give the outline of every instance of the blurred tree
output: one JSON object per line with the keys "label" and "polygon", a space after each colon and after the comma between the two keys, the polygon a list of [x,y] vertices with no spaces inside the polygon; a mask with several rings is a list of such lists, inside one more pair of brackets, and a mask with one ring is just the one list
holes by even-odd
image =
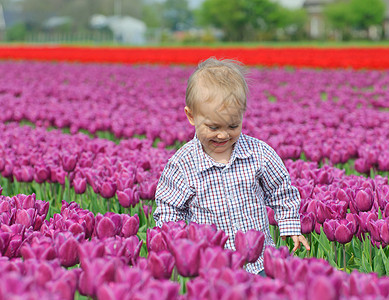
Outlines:
{"label": "blurred tree", "polygon": [[148,28],[158,28],[162,27],[163,22],[163,18],[161,12],[162,10],[163,12],[163,7],[164,7],[162,3],[155,2],[153,3],[145,3],[142,8],[142,18],[143,22],[145,22]]}
{"label": "blurred tree", "polygon": [[344,0],[325,6],[324,14],[334,29],[339,31],[343,35],[351,36],[350,29],[363,30],[367,31],[372,26],[381,26],[385,16],[385,3],[381,0]]}
{"label": "blurred tree", "polygon": [[349,2],[340,2],[334,3],[327,5],[324,9],[324,16],[328,21],[333,30],[335,30],[335,34],[339,37],[337,39],[343,40],[351,38],[351,33],[350,33],[352,21],[352,15],[349,9]]}
{"label": "blurred tree", "polygon": [[[277,3],[270,0],[231,0],[227,1],[221,0],[205,0],[202,5],[200,10],[196,14],[201,25],[211,25],[224,31],[225,35],[225,39],[233,41],[255,40],[258,36],[258,32],[265,32],[273,36],[277,28],[284,28],[291,25],[292,17],[288,17],[291,11],[282,7]],[[298,19],[297,13],[294,18]]]}
{"label": "blurred tree", "polygon": [[352,15],[351,18],[352,25],[357,29],[368,30],[370,26],[377,25],[381,25],[384,19],[385,15],[385,3],[381,0],[370,0],[368,1],[364,0],[350,0],[349,4],[350,6],[350,11]]}
{"label": "blurred tree", "polygon": [[189,7],[187,0],[165,0],[163,8],[163,23],[164,27],[174,31],[180,30],[184,30],[193,27],[193,15]]}

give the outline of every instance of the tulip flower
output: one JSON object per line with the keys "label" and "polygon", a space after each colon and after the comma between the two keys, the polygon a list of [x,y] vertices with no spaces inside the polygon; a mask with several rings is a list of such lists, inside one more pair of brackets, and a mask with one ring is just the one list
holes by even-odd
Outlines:
{"label": "tulip flower", "polygon": [[106,217],[104,217],[97,223],[96,230],[96,234],[100,239],[108,237],[111,237],[115,235],[117,231],[117,227],[116,229],[115,224],[110,218]]}
{"label": "tulip flower", "polygon": [[389,244],[389,221],[387,220],[370,220],[368,224],[368,228],[371,235],[374,240],[378,242],[382,242],[386,244]]}
{"label": "tulip flower", "polygon": [[213,225],[205,224],[199,224],[192,222],[186,227],[188,238],[198,242],[203,241],[207,242],[211,246],[217,246],[224,247],[225,243],[227,242],[228,238],[224,231],[217,229],[216,225],[212,224]]}
{"label": "tulip flower", "polygon": [[368,211],[372,208],[374,201],[374,196],[372,191],[370,191],[372,190],[368,188],[364,190],[360,190],[356,193],[355,200],[356,206],[359,211]]}
{"label": "tulip flower", "polygon": [[355,170],[360,173],[364,173],[369,174],[372,166],[366,159],[362,158],[359,158],[355,160],[354,165]]}
{"label": "tulip flower", "polygon": [[329,241],[335,241],[335,234],[336,224],[336,220],[330,219],[331,220],[326,220],[323,224],[323,230],[326,236]]}
{"label": "tulip flower", "polygon": [[351,221],[350,223],[348,220],[343,219],[343,220],[336,221],[335,238],[339,243],[344,244],[345,244],[351,241],[353,237],[356,230],[356,229]]}
{"label": "tulip flower", "polygon": [[316,277],[312,278],[312,282],[307,286],[308,289],[307,294],[307,298],[310,299],[334,300],[337,299],[336,295],[336,291],[331,281],[328,277],[322,276],[314,276]]}
{"label": "tulip flower", "polygon": [[81,265],[85,263],[86,260],[92,260],[95,258],[103,258],[105,255],[105,243],[97,239],[94,239],[90,241],[79,243],[78,249],[79,255],[79,259],[81,263]]}
{"label": "tulip flower", "polygon": [[[77,239],[71,234],[67,233],[59,233],[55,238],[55,242],[57,249],[58,253],[58,257],[61,263],[64,267],[70,267],[75,265],[79,263],[79,243]],[[79,235],[78,239],[82,240],[84,235]]]}
{"label": "tulip flower", "polygon": [[186,277],[191,277],[199,275],[199,271],[201,252],[204,248],[206,244],[205,242],[197,242],[197,243],[187,239],[180,239],[172,241],[173,246],[170,250],[175,258],[177,270],[180,275]]}
{"label": "tulip flower", "polygon": [[77,155],[65,154],[61,156],[62,162],[62,166],[64,170],[64,171],[68,172],[72,172],[75,168],[78,160]]}
{"label": "tulip flower", "polygon": [[122,265],[119,259],[96,258],[96,259],[90,261],[86,261],[81,265],[82,271],[79,280],[79,290],[80,294],[85,296],[94,297],[96,293],[98,287],[105,283],[113,282],[115,279],[115,271],[118,267]]}
{"label": "tulip flower", "polygon": [[78,177],[74,179],[72,183],[74,187],[74,190],[76,194],[81,194],[85,193],[86,189],[86,180],[87,179]]}
{"label": "tulip flower", "polygon": [[174,258],[171,254],[170,252],[166,251],[155,252],[151,251],[149,255],[148,260],[148,268],[155,279],[168,279],[171,277],[174,266]]}
{"label": "tulip flower", "polygon": [[225,251],[226,250],[219,248],[221,247],[209,247],[204,250],[201,254],[200,263],[200,272],[205,272],[205,273],[209,271],[209,269],[215,268],[219,269],[232,266],[231,265],[231,252]]}
{"label": "tulip flower", "polygon": [[274,210],[271,208],[266,206],[267,212],[269,223],[270,225],[274,226],[278,226],[278,224],[274,217]]}
{"label": "tulip flower", "polygon": [[123,225],[121,230],[121,234],[123,237],[127,237],[132,236],[137,234],[139,227],[139,218],[137,214],[136,213],[133,217],[125,215],[123,217]]}
{"label": "tulip flower", "polygon": [[250,230],[245,233],[239,230],[236,234],[235,239],[235,247],[238,252],[245,258],[248,263],[254,263],[258,259],[262,252],[265,240],[265,236],[262,231]]}
{"label": "tulip flower", "polygon": [[158,252],[167,249],[167,244],[162,234],[158,229],[160,228],[156,229],[147,229],[146,240],[147,249],[150,253],[150,251]]}
{"label": "tulip flower", "polygon": [[387,152],[383,152],[385,153],[381,153],[378,157],[378,161],[377,159],[378,165],[378,170],[383,171],[388,171],[389,169],[389,153]]}
{"label": "tulip flower", "polygon": [[35,166],[34,169],[34,181],[36,181],[38,183],[42,183],[46,181],[50,178],[50,169],[47,167],[43,165],[39,165],[41,166]]}
{"label": "tulip flower", "polygon": [[128,207],[132,206],[133,207],[137,204],[139,203],[139,194],[136,188],[127,188],[123,191],[119,191],[119,190],[116,192],[118,199],[119,202],[122,206],[127,208]]}
{"label": "tulip flower", "polygon": [[99,191],[102,197],[105,198],[111,198],[115,195],[116,191],[116,183],[112,181],[105,181],[101,186]]}
{"label": "tulip flower", "polygon": [[310,212],[306,214],[302,214],[300,219],[301,225],[301,232],[304,234],[309,234],[313,232],[315,227],[316,222],[314,213]]}

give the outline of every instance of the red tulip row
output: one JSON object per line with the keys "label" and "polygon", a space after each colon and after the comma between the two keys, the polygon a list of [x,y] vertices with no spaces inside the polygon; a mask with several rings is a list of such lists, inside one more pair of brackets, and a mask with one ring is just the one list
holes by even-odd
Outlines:
{"label": "red tulip row", "polygon": [[1,46],[0,51],[0,59],[11,59],[92,62],[109,62],[138,64],[142,63],[163,64],[196,64],[200,61],[212,56],[223,58],[227,57],[239,60],[249,65],[310,67],[333,68],[376,69],[389,69],[389,49],[381,47],[357,48],[342,48],[286,47],[280,48],[252,47],[222,47],[218,48],[204,47],[179,47],[175,48],[161,47],[139,48],[80,47],[68,46]]}

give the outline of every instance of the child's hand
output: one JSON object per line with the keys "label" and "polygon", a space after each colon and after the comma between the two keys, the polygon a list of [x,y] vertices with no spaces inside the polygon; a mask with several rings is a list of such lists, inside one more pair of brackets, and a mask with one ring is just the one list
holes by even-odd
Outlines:
{"label": "child's hand", "polygon": [[[306,239],[303,235],[293,235],[289,237],[291,237],[294,243],[294,249],[293,247],[292,252],[294,252],[298,249],[301,248],[301,243],[302,243],[308,252],[310,249],[310,247]],[[286,236],[282,236],[282,239],[285,240],[286,238]]]}

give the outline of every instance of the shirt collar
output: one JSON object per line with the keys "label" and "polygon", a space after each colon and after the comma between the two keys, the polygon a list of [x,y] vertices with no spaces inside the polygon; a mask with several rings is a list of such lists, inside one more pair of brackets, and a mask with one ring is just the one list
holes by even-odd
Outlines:
{"label": "shirt collar", "polygon": [[[197,167],[199,173],[208,169],[214,166],[221,166],[224,165],[216,162],[204,152],[201,143],[195,134],[194,138],[195,142],[195,150],[197,158]],[[234,162],[236,158],[243,159],[250,157],[253,153],[249,146],[245,135],[241,133],[236,143],[235,144],[234,149],[232,154],[232,158],[226,166],[228,166]]]}

